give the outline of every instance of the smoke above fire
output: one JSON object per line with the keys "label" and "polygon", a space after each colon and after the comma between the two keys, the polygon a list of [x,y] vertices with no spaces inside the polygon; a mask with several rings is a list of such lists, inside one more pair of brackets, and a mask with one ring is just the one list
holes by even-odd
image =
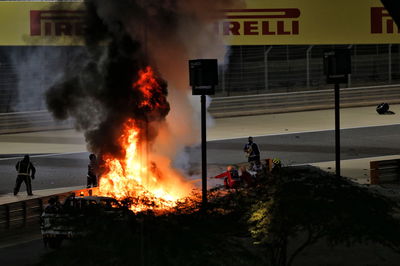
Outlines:
{"label": "smoke above fire", "polygon": [[[46,98],[48,108],[58,120],[73,117],[77,129],[84,132],[89,151],[115,158],[126,158],[126,147],[121,144],[121,137],[126,131],[127,121],[133,121],[139,133],[137,143],[146,142],[146,152],[151,162],[155,162],[158,169],[168,172],[166,168],[183,147],[197,143],[199,136],[197,116],[191,103],[188,76],[188,60],[198,58],[217,58],[223,61],[225,54],[225,46],[215,29],[216,23],[223,18],[222,9],[241,7],[243,2],[232,0],[123,0],[114,1],[105,0],[86,0],[84,4],[87,11],[86,18],[87,28],[85,38],[87,54],[78,58],[68,67],[62,79],[47,91]],[[146,87],[149,83],[157,84],[157,90]],[[151,71],[151,77],[143,78]]]}
{"label": "smoke above fire", "polygon": [[[167,146],[192,144],[198,138],[193,132],[193,111],[188,96],[188,60],[192,58],[210,57],[223,59],[225,54],[225,46],[214,30],[215,23],[224,17],[220,10],[242,5],[239,1],[227,0],[121,0],[117,1],[101,0],[85,0],[87,14],[86,18],[87,28],[85,38],[88,55],[78,59],[66,72],[62,80],[48,90],[46,95],[48,108],[57,119],[75,118],[77,128],[85,132],[89,150],[96,153],[108,152],[118,156],[120,152],[119,145],[112,140],[118,139],[124,121],[128,118],[136,118],[150,122],[149,139],[154,141],[158,135],[159,126],[167,127],[161,143],[166,143],[165,138],[176,139]],[[132,88],[132,84],[137,80],[139,71],[152,65],[163,88],[161,98],[167,97],[167,80],[170,93],[168,100],[173,106],[168,123],[157,123],[166,119],[169,109],[166,103],[161,113],[151,114],[139,106],[144,94]],[[165,145],[158,146],[165,150]]]}

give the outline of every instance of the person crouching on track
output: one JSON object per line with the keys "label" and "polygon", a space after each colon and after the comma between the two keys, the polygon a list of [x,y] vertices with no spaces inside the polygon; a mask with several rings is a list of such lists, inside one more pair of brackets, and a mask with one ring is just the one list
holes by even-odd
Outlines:
{"label": "person crouching on track", "polygon": [[90,161],[88,165],[87,184],[87,188],[93,187],[97,187],[98,185],[98,175],[97,177],[98,170],[98,166],[97,159],[95,154],[90,154],[89,157]]}
{"label": "person crouching on track", "polygon": [[240,187],[241,180],[240,180],[238,171],[232,166],[228,166],[227,169],[227,171],[214,177],[215,178],[224,178],[224,182],[225,188],[236,188]]}
{"label": "person crouching on track", "polygon": [[32,194],[33,196],[32,191],[31,179],[34,179],[35,177],[36,170],[34,166],[30,161],[29,155],[25,155],[23,159],[16,164],[17,176],[16,183],[14,189],[14,195],[15,197],[18,193],[22,182],[25,182],[27,193],[30,197]]}

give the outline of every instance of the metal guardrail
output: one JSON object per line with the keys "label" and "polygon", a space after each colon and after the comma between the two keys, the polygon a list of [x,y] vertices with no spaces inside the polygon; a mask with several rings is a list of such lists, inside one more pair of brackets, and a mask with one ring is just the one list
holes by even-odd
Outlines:
{"label": "metal guardrail", "polygon": [[[328,109],[334,108],[334,91],[332,87],[332,90],[306,91],[300,92],[282,93],[262,94],[258,95],[226,97],[214,98],[208,110],[215,118],[255,115],[315,110]],[[400,85],[395,85],[353,88],[345,88],[341,89],[341,108],[377,105],[382,102],[387,102],[390,104],[400,103]]]}
{"label": "metal guardrail", "polygon": [[370,183],[375,185],[382,184],[393,184],[395,183],[400,184],[400,159],[392,159],[394,160],[390,160],[372,161],[370,163]]}
{"label": "metal guardrail", "polygon": [[[291,112],[330,109],[334,107],[334,89],[330,90],[324,90],[265,94],[242,96],[220,97],[214,97],[208,110],[213,117],[217,118],[241,116]],[[47,110],[40,111],[9,113],[0,113],[0,134],[63,129],[69,129],[73,128],[72,120],[62,121],[55,121]],[[341,107],[356,107],[377,105],[382,102],[387,102],[390,104],[395,104],[400,103],[400,84],[395,85],[353,88],[345,88],[341,89]]]}
{"label": "metal guardrail", "polygon": [[22,112],[8,113],[0,113],[0,134],[9,133],[15,133],[31,131],[56,130],[57,129],[67,129],[72,128],[72,120],[60,121],[55,121],[51,114],[47,111],[43,110],[41,111]]}
{"label": "metal guardrail", "polygon": [[58,195],[58,199],[62,202],[66,198],[72,194],[86,196],[92,195],[93,191],[97,188],[93,188],[91,189],[87,189],[77,190],[69,192],[51,195],[43,197],[11,203],[0,205],[0,233],[8,231],[14,229],[28,227],[36,224],[39,225],[41,215],[50,198]]}

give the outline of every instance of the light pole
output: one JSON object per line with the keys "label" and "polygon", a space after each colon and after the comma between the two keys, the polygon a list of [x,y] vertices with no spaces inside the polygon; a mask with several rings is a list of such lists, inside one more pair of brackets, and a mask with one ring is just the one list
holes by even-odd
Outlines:
{"label": "light pole", "polygon": [[351,74],[351,55],[349,49],[335,49],[333,50],[325,51],[323,56],[324,60],[324,72],[327,77],[327,84],[334,84],[335,104],[335,154],[336,174],[337,178],[341,176],[340,157],[340,96],[340,83],[347,83],[349,74]]}
{"label": "light pole", "polygon": [[190,86],[192,86],[192,95],[201,95],[201,138],[202,146],[201,144],[202,156],[202,209],[204,210],[207,205],[207,152],[206,129],[206,95],[213,95],[215,92],[215,86],[218,85],[218,63],[216,59],[199,59],[195,60],[189,60]]}

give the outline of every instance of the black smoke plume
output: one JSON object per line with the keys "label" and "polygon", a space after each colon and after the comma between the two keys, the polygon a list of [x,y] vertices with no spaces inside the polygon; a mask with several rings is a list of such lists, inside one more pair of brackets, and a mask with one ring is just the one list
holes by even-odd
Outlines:
{"label": "black smoke plume", "polygon": [[[187,90],[187,80],[181,76],[187,76],[187,61],[190,57],[201,55],[200,51],[205,47],[198,36],[206,36],[208,45],[215,41],[208,31],[208,26],[222,18],[221,9],[231,8],[239,1],[229,0],[104,0],[88,0],[84,2],[86,10],[86,21],[87,27],[85,37],[86,53],[78,57],[66,68],[64,78],[46,92],[47,107],[57,119],[74,118],[76,128],[84,132],[90,151],[100,154],[110,153],[118,157],[124,154],[117,142],[124,123],[129,117],[139,121],[139,126],[146,127],[146,134],[150,141],[157,137],[157,127],[153,126],[155,121],[162,123],[170,110],[167,100],[167,82],[160,77],[162,73],[176,89]],[[143,96],[140,90],[135,89],[132,85],[138,78],[138,72],[149,65],[156,69],[158,81],[162,88],[161,92],[153,100],[159,103],[157,110],[142,106]]]}

